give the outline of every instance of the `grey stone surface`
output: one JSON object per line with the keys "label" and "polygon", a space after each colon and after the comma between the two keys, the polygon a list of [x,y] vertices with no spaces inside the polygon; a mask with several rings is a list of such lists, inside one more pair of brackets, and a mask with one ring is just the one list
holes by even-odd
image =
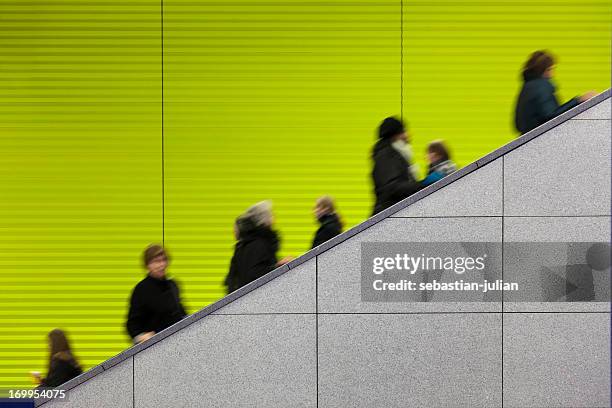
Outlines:
{"label": "grey stone surface", "polygon": [[593,313],[598,312],[611,312],[611,306],[610,302],[536,302],[518,302],[504,301],[503,308],[504,312],[519,312],[528,313],[535,312],[558,313],[582,313],[589,312]]}
{"label": "grey stone surface", "polygon": [[401,302],[361,302],[361,242],[458,242],[462,241],[485,242],[501,242],[501,218],[490,217],[470,218],[389,218],[322,254],[318,258],[318,312],[334,313],[370,312],[375,313],[395,312],[408,313],[422,312],[501,311],[501,302],[437,302],[433,303]]}
{"label": "grey stone surface", "polygon": [[[592,271],[595,299],[587,302],[548,302],[552,285],[563,286],[567,274],[561,266],[581,264],[577,254],[571,255],[563,245],[552,247],[556,250],[545,250],[541,243],[571,243],[598,242],[609,243],[611,217],[506,217],[504,221],[504,281],[519,283],[521,293],[506,292],[504,296],[504,311],[525,312],[604,312],[610,310],[610,303],[605,300],[610,298],[610,268],[600,271]],[[530,252],[511,250],[515,242],[533,242],[534,246]]]}
{"label": "grey stone surface", "polygon": [[590,109],[601,102],[610,98],[610,88],[590,100],[575,107],[550,120],[544,124],[520,136],[512,141],[481,158],[477,160],[479,166],[483,165],[511,152],[512,151],[536,138],[554,128],[574,118],[581,113]]}
{"label": "grey stone surface", "polygon": [[[104,367],[100,364],[91,368],[80,375],[66,382],[59,387],[63,390],[67,391],[72,389],[94,377],[104,371]],[[39,398],[35,400],[35,406],[40,406],[52,399],[50,398]]]}
{"label": "grey stone surface", "polygon": [[504,407],[573,407],[610,407],[610,315],[606,313],[581,313],[553,314],[542,313],[538,314],[504,314]]}
{"label": "grey stone surface", "polygon": [[[601,245],[597,243],[528,243],[504,243],[504,281],[517,283],[520,289],[516,291],[509,291],[504,294],[504,310],[563,311],[609,311],[610,289],[609,244],[603,255],[608,259],[607,267],[600,269],[591,267],[587,254],[589,249]],[[531,305],[538,309],[526,309],[522,302],[547,302],[542,304],[535,303]],[[518,305],[520,309],[513,308],[513,305]]]}
{"label": "grey stone surface", "polygon": [[504,215],[517,216],[579,216],[610,215],[610,136],[611,132],[610,121],[600,120],[575,120],[566,122],[506,155],[504,159]]}
{"label": "grey stone surface", "polygon": [[453,407],[501,407],[501,314],[463,314],[444,314],[414,315],[398,314],[376,315],[319,315],[319,406],[324,407]]}
{"label": "grey stone surface", "polygon": [[270,407],[316,407],[316,317],[312,315],[210,315],[201,320],[145,350],[135,356],[135,395],[136,407],[235,407],[239,406]]}
{"label": "grey stone surface", "polygon": [[316,259],[311,259],[262,286],[247,294],[235,300],[226,306],[218,310],[213,314],[239,314],[262,313],[316,313]]}
{"label": "grey stone surface", "polygon": [[133,359],[130,358],[115,366],[108,370],[102,372],[67,392],[68,400],[53,400],[40,405],[45,408],[81,408],[85,407],[90,408],[133,408]]}
{"label": "grey stone surface", "polygon": [[465,176],[444,188],[439,190],[393,215],[392,217],[433,217],[456,216],[502,216],[502,159],[498,159]]}
{"label": "grey stone surface", "polygon": [[576,116],[575,119],[608,119],[608,120],[612,119],[611,104],[611,99],[608,99],[598,104],[586,111]]}
{"label": "grey stone surface", "polygon": [[592,242],[609,242],[611,234],[611,217],[607,216],[601,217],[506,217],[504,220],[504,242]]}

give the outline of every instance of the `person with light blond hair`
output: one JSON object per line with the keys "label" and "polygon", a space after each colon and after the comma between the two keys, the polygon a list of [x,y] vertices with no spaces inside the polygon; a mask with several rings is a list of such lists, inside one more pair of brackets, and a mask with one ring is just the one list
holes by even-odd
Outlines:
{"label": "person with light blond hair", "polygon": [[280,247],[280,239],[278,233],[273,229],[274,217],[272,210],[272,203],[268,201],[261,201],[248,208],[244,214],[237,218],[234,228],[237,240],[228,274],[225,279],[228,294],[253,281],[290,261],[292,257],[286,257],[279,261],[277,257],[277,253]]}
{"label": "person with light blond hair", "polygon": [[342,232],[342,224],[339,217],[336,212],[334,201],[331,196],[325,195],[317,198],[313,211],[316,218],[320,225],[315,234],[312,245],[312,249],[322,244],[332,238],[338,235]]}

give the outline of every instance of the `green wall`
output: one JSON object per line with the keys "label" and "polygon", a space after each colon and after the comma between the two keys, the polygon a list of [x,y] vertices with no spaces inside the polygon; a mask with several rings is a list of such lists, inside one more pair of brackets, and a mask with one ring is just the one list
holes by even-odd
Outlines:
{"label": "green wall", "polygon": [[518,72],[528,53],[539,48],[551,49],[560,59],[557,74],[561,94],[565,99],[591,88],[603,90],[610,86],[610,1],[392,1],[226,1],[222,2],[165,0],[163,10],[163,117],[162,112],[162,52],[161,9],[159,1],[0,0],[0,246],[3,280],[0,293],[0,389],[31,387],[28,370],[45,370],[46,333],[56,326],[66,329],[83,364],[87,369],[129,346],[123,327],[130,290],[143,275],[139,254],[148,243],[165,241],[173,256],[171,272],[180,282],[190,313],[223,296],[222,282],[232,253],[232,222],[252,202],[272,198],[283,239],[282,255],[298,255],[308,249],[316,225],[310,212],[316,196],[332,193],[348,227],[368,218],[372,207],[369,152],[380,119],[403,112],[411,127],[414,149],[422,169],[426,142],[439,138],[447,140],[458,163],[463,166],[514,138],[510,112],[519,87]]}

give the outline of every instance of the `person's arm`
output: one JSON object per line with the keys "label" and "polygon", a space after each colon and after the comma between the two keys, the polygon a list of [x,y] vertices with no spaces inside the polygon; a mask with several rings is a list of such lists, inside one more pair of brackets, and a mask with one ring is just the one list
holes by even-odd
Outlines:
{"label": "person's arm", "polygon": [[50,364],[49,371],[46,377],[42,379],[41,378],[40,387],[56,387],[62,384],[68,373],[66,364],[62,364],[54,358]]}
{"label": "person's arm", "polygon": [[148,332],[146,325],[146,323],[148,312],[145,302],[144,295],[138,286],[133,291],[130,301],[130,305],[126,325],[127,330],[131,338],[136,339]]}
{"label": "person's arm", "polygon": [[[419,191],[422,187],[421,183],[414,179],[409,175],[407,180],[403,178],[398,177],[392,180],[390,185],[390,189],[392,196],[396,198],[401,199],[405,198]],[[410,170],[407,171],[410,172]]]}
{"label": "person's arm", "polygon": [[580,99],[577,97],[573,98],[562,105],[559,104],[553,91],[548,89],[542,89],[538,94],[537,101],[539,109],[539,115],[545,122],[559,115],[564,112],[573,108],[580,104]]}
{"label": "person's arm", "polygon": [[315,237],[315,239],[313,243],[313,248],[319,245],[320,245],[338,235],[337,231],[330,225],[324,225],[317,233]]}

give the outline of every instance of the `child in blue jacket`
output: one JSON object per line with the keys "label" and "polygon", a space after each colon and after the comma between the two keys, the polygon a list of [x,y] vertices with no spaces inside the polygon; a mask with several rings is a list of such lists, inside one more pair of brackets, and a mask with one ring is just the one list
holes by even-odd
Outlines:
{"label": "child in blue jacket", "polygon": [[432,141],[427,148],[427,159],[429,164],[427,177],[420,183],[424,186],[427,186],[456,171],[456,165],[450,158],[449,152],[445,145],[442,141]]}

